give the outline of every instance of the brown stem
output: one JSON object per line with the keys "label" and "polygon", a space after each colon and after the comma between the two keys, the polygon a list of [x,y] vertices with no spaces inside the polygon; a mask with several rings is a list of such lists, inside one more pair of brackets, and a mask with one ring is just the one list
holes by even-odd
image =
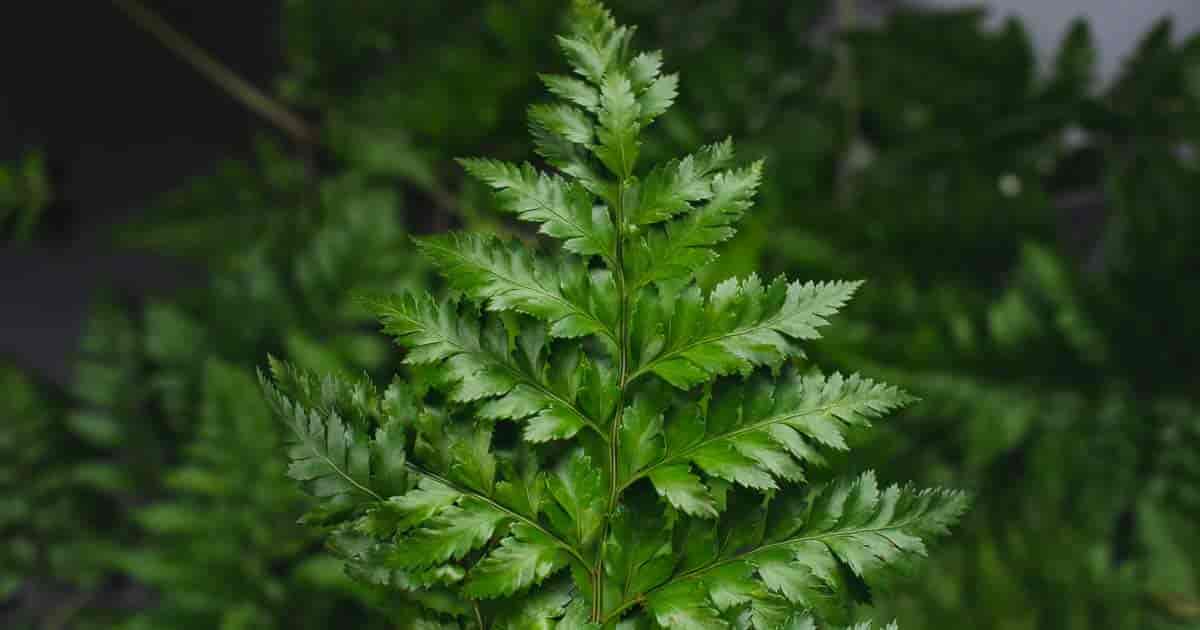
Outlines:
{"label": "brown stem", "polygon": [[[291,137],[300,147],[309,172],[315,171],[314,150],[320,139],[318,131],[282,104],[238,75],[137,0],[112,0],[114,5],[143,30],[152,36],[227,94]],[[452,194],[439,186],[422,187],[441,211],[458,217],[468,224],[480,223],[479,218],[461,206]]]}

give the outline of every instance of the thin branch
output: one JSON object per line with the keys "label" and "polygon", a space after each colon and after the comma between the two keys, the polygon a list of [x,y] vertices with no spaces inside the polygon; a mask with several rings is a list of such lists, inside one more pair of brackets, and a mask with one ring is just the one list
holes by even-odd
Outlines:
{"label": "thin branch", "polygon": [[152,36],[232,97],[289,135],[300,144],[309,145],[316,142],[318,134],[310,125],[283,105],[232,71],[159,16],[136,0],[113,0],[113,4],[140,28]]}
{"label": "thin branch", "polygon": [[616,198],[614,220],[616,232],[613,273],[619,302],[619,317],[617,350],[619,355],[618,379],[619,389],[618,399],[607,442],[609,449],[609,484],[610,488],[606,516],[596,550],[595,563],[591,570],[593,592],[592,597],[593,603],[591,617],[593,623],[601,622],[604,612],[604,575],[603,564],[606,538],[611,527],[611,521],[619,496],[618,472],[620,461],[620,429],[623,422],[623,414],[629,395],[629,385],[632,381],[629,372],[629,354],[630,302],[626,283],[623,241],[625,234],[625,221],[624,194],[627,176],[623,175],[619,180]]}
{"label": "thin branch", "polygon": [[[305,160],[311,165],[313,147],[319,143],[319,132],[302,118],[276,100],[241,77],[137,0],[113,0],[113,4],[134,23],[180,57],[193,68],[230,96],[288,135],[305,150]],[[436,184],[431,187],[418,185],[444,213],[460,217],[468,226],[479,223],[478,218],[464,208],[450,192]]]}

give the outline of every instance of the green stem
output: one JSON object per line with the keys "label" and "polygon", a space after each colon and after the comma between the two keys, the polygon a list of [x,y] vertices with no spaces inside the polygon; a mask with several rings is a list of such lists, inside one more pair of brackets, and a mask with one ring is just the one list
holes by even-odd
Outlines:
{"label": "green stem", "polygon": [[612,515],[621,491],[618,478],[620,450],[620,429],[627,400],[629,377],[628,339],[629,331],[629,311],[630,307],[624,268],[623,242],[624,238],[624,210],[623,206],[626,182],[626,177],[621,177],[617,187],[615,210],[616,237],[614,257],[614,279],[619,300],[618,347],[619,372],[618,377],[619,391],[616,410],[609,429],[608,441],[609,449],[609,473],[610,489],[605,521],[598,544],[592,575],[594,584],[593,594],[592,622],[600,623],[603,616],[603,558],[604,544]]}
{"label": "green stem", "polygon": [[480,630],[486,630],[481,611],[478,601],[473,601],[472,604],[475,617],[478,626]]}
{"label": "green stem", "polygon": [[235,73],[137,0],[113,0],[113,4],[140,28],[152,36],[233,98],[288,134],[299,143],[307,145],[316,142],[317,132],[298,116]]}

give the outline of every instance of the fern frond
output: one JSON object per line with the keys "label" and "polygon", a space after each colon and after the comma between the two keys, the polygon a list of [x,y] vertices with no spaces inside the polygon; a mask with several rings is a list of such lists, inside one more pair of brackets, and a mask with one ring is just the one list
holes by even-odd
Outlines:
{"label": "fern frond", "polygon": [[[671,221],[647,229],[643,235],[632,240],[629,256],[634,288],[654,282],[688,277],[718,257],[713,247],[733,237],[736,232],[735,224],[750,207],[761,178],[763,163],[757,162],[748,167],[723,171],[714,175],[709,183],[710,192],[704,204],[694,208],[680,210],[683,214]],[[680,195],[678,187],[671,194]]]}
{"label": "fern frond", "polygon": [[777,366],[788,357],[803,356],[803,352],[793,341],[819,338],[818,328],[827,324],[827,319],[847,302],[859,286],[860,282],[788,283],[780,278],[765,286],[755,274],[740,282],[733,279],[720,283],[705,299],[697,287],[692,286],[675,299],[660,297],[662,306],[658,312],[646,307],[637,314],[634,344],[641,342],[635,357],[637,367],[630,381],[651,372],[677,387],[686,389],[725,374],[746,373],[758,366]]}
{"label": "fern frond", "polygon": [[464,495],[457,503],[439,510],[436,516],[426,521],[424,525],[409,535],[402,544],[396,546],[388,558],[390,563],[401,568],[420,568],[442,564],[452,559],[460,560],[468,553],[484,545],[502,525],[507,524],[507,514],[486,502]]}
{"label": "fern frond", "polygon": [[568,438],[587,426],[596,431],[615,398],[610,371],[604,364],[592,361],[572,346],[553,352],[540,329],[526,327],[517,343],[510,344],[507,330],[499,320],[487,319],[482,322],[453,303],[437,304],[432,298],[409,295],[376,303],[375,307],[388,331],[410,350],[405,362],[416,364],[441,364],[446,371],[438,384],[457,402],[485,401],[480,412],[485,418],[526,420],[526,435],[533,441]]}
{"label": "fern frond", "polygon": [[576,597],[570,579],[556,579],[548,582],[541,588],[515,600],[512,604],[499,612],[494,624],[498,630],[522,630],[526,628],[535,628],[541,630],[554,630],[558,628],[587,628],[586,620],[573,625],[563,626],[562,617],[571,615],[570,609]]}
{"label": "fern frond", "polygon": [[966,508],[966,497],[959,492],[919,491],[893,486],[880,491],[871,472],[852,480],[837,482],[806,496],[790,494],[772,499],[764,509],[745,505],[747,514],[726,517],[708,526],[713,543],[706,557],[688,558],[695,564],[644,594],[649,609],[661,625],[669,625],[682,618],[700,628],[729,628],[719,614],[740,607],[756,608],[775,603],[780,597],[801,611],[827,618],[849,603],[842,566],[871,585],[882,586],[888,573],[903,570],[906,564],[926,553],[925,540],[944,534]]}
{"label": "fern frond", "polygon": [[377,415],[378,398],[368,385],[347,383],[331,378],[319,379],[273,359],[271,369],[275,384],[260,376],[266,397],[277,416],[283,419],[294,432],[294,444],[290,450],[289,476],[303,483],[308,491],[316,497],[327,500],[338,509],[350,508],[368,501],[378,501],[392,492],[405,487],[408,481],[402,458],[404,450],[396,451],[402,440],[399,427],[381,428],[371,436],[368,419]]}
{"label": "fern frond", "polygon": [[[643,131],[675,101],[678,77],[663,73],[661,54],[631,51],[632,33],[593,0],[576,0],[571,33],[558,38],[575,75],[544,75],[543,82],[560,101],[529,108],[536,148],[557,174],[485,159],[462,160],[465,169],[495,190],[498,206],[562,242],[557,257],[490,237],[455,234],[418,241],[463,301],[404,294],[371,304],[427,391],[396,384],[363,422],[345,421],[326,404],[279,407],[316,431],[345,477],[373,489],[372,448],[384,428],[403,427],[390,449],[408,476],[395,492],[360,493],[339,530],[349,565],[369,579],[428,598],[427,606],[477,627],[579,630],[669,628],[767,630],[845,623],[852,573],[868,583],[924,552],[924,539],[939,533],[962,511],[960,495],[938,491],[878,490],[873,475],[817,490],[805,485],[806,467],[822,463],[821,448],[845,450],[845,433],[911,401],[905,392],[869,379],[782,370],[853,295],[860,283],[727,280],[705,294],[694,279],[750,206],[762,175],[762,164],[735,167],[729,139],[654,168],[640,165]],[[355,488],[331,483],[334,498]]]}
{"label": "fern frond", "polygon": [[498,543],[498,547],[473,567],[468,577],[464,592],[470,598],[485,599],[511,595],[541,582],[567,565],[569,557],[555,542],[544,534],[527,526],[517,524],[512,527],[509,535]]}
{"label": "fern frond", "polygon": [[[646,225],[661,222],[693,209],[691,204],[712,199],[718,192],[729,197],[728,187],[723,181],[727,176],[714,172],[733,161],[733,147],[731,138],[705,147],[681,160],[673,160],[650,171],[641,185],[636,205],[630,213],[630,224],[635,225]],[[724,201],[717,205],[727,206],[729,201]]]}
{"label": "fern frond", "polygon": [[505,243],[496,238],[464,233],[453,234],[418,239],[418,246],[425,255],[435,262],[452,286],[495,311],[515,310],[541,319],[550,324],[549,334],[554,337],[573,338],[593,334],[603,337],[614,350],[617,343],[615,328],[615,287],[609,273],[591,273],[575,261],[560,262],[541,259],[517,242]]}
{"label": "fern frond", "polygon": [[[293,452],[292,476],[307,483],[315,495],[327,501],[321,516],[346,523],[334,547],[374,582],[416,591],[461,582],[473,598],[509,596],[545,579],[579,554],[573,546],[540,522],[540,514],[550,507],[534,496],[543,485],[560,505],[567,523],[584,522],[579,501],[586,494],[575,485],[581,470],[587,470],[586,459],[566,471],[558,484],[547,484],[542,474],[524,478],[501,470],[491,447],[491,432],[470,431],[435,417],[398,418],[397,413],[427,414],[397,400],[405,395],[391,390],[386,396],[345,396],[357,388],[345,380],[331,378],[320,380],[276,361],[273,365],[274,383],[265,383],[268,399],[282,418],[291,419],[301,438],[302,453]],[[359,410],[358,417],[387,417],[373,433],[341,418],[356,415],[329,402],[352,400]],[[498,536],[501,542],[470,563],[467,556],[490,544]],[[412,458],[406,432],[414,434]],[[386,445],[386,459],[379,458],[381,445]],[[295,392],[293,399],[280,391],[285,388]],[[601,513],[593,508],[594,521]]]}
{"label": "fern frond", "polygon": [[[745,381],[723,381],[711,390],[707,404],[681,408],[664,423],[661,412],[651,409],[646,397],[637,399],[626,415],[624,443],[627,455],[621,484],[625,488],[642,478],[649,478],[659,493],[675,507],[694,516],[717,516],[716,504],[695,469],[709,476],[752,488],[770,490],[778,488],[778,481],[800,482],[804,480],[803,464],[822,464],[817,446],[843,450],[847,448],[843,435],[849,426],[869,426],[870,420],[908,404],[914,399],[899,389],[853,375],[802,375],[793,373],[779,380],[759,375]],[[657,414],[653,421],[644,419]]]}
{"label": "fern frond", "polygon": [[519,166],[489,159],[462,159],[461,163],[467,172],[484,182],[497,191],[496,199],[501,210],[515,214],[520,219],[540,224],[539,232],[564,241],[563,246],[569,251],[582,256],[598,255],[611,260],[615,254],[614,231],[604,208],[596,205],[590,193],[581,186],[556,176],[539,173],[529,163]]}

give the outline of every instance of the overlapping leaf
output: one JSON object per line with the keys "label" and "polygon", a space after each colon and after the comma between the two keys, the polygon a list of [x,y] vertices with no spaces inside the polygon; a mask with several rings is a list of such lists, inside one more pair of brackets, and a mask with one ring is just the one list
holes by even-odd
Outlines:
{"label": "overlapping leaf", "polygon": [[452,560],[460,560],[468,553],[485,545],[502,526],[508,524],[508,514],[489,503],[472,496],[463,496],[456,504],[444,508],[396,545],[388,558],[389,562],[400,568],[417,568],[433,566]]}
{"label": "overlapping leaf", "polygon": [[504,607],[495,623],[497,630],[543,630],[570,629],[590,630],[591,626],[586,623],[586,614],[581,620],[577,617],[579,611],[577,594],[568,580],[555,580]]}
{"label": "overlapping leaf", "polygon": [[[534,473],[524,478],[514,469],[499,481],[495,455],[491,451],[491,433],[463,427],[444,417],[407,418],[405,424],[417,433],[415,454],[424,455],[422,463],[411,460],[403,440],[390,439],[382,428],[372,434],[355,422],[342,422],[336,404],[361,399],[354,407],[376,421],[400,411],[415,412],[390,390],[383,403],[370,392],[359,397],[357,386],[336,377],[320,380],[276,362],[274,372],[278,386],[267,384],[268,395],[281,417],[292,418],[313,437],[303,440],[304,458],[293,461],[293,476],[310,483],[318,497],[341,505],[340,497],[352,495],[361,516],[343,522],[334,547],[364,578],[383,585],[417,592],[462,582],[465,595],[476,598],[506,597],[535,585],[565,566],[572,548],[538,522],[541,500],[529,497],[546,484],[544,475]],[[586,465],[566,468],[558,485],[549,484],[550,493],[562,501],[556,488],[569,487],[578,500],[586,493],[576,487],[583,473],[595,473]],[[402,487],[389,476],[420,480],[414,487]],[[579,509],[571,511],[566,522],[585,522]],[[483,550],[478,561],[468,562],[468,555]],[[321,421],[321,431],[309,430],[316,418]],[[281,393],[282,388],[294,393],[295,401]],[[399,423],[395,418],[388,418],[384,427]],[[592,506],[594,522],[601,515]],[[385,499],[383,492],[396,492]]]}
{"label": "overlapping leaf", "polygon": [[424,571],[450,563],[450,568],[467,562],[467,554],[484,549],[482,556],[465,572],[464,595],[477,599],[507,597],[536,585],[566,566],[573,552],[566,539],[555,534],[539,522],[539,512],[549,506],[536,499],[518,499],[517,486],[529,482],[540,489],[545,476],[533,475],[524,482],[513,480],[477,485],[468,478],[462,483],[454,483],[421,469],[424,476],[419,487],[380,506],[382,514],[372,515],[376,523],[384,523],[388,527],[375,529],[388,535],[398,534],[396,541],[384,544],[387,551],[382,563],[393,568]]}
{"label": "overlapping leaf", "polygon": [[574,72],[594,84],[600,84],[608,72],[621,62],[621,57],[628,49],[633,33],[632,29],[617,24],[610,11],[597,2],[584,1],[574,3],[570,34],[558,36],[557,40]]}
{"label": "overlapping leaf", "polygon": [[580,451],[574,451],[556,471],[547,477],[547,488],[557,504],[545,506],[548,516],[554,528],[566,538],[582,545],[587,545],[594,539],[604,522],[607,494],[599,469],[589,457]]}
{"label": "overlapping leaf", "polygon": [[493,598],[510,595],[540,583],[554,573],[566,566],[569,556],[556,542],[540,532],[526,525],[515,525],[508,536],[501,540],[497,548],[473,567],[468,577],[464,592],[471,598]]}
{"label": "overlapping leaf", "polygon": [[[723,176],[714,173],[733,160],[733,148],[731,139],[707,146],[681,160],[673,160],[652,170],[642,183],[637,204],[628,218],[631,225],[645,225],[667,220],[692,209],[692,204],[711,199],[718,192],[728,196]],[[717,205],[728,206],[728,201],[723,201]],[[719,185],[714,191],[714,184]]]}
{"label": "overlapping leaf", "polygon": [[463,402],[486,401],[479,412],[484,418],[526,419],[526,437],[532,441],[569,438],[585,427],[597,425],[594,419],[605,418],[615,399],[613,380],[609,368],[590,359],[574,345],[554,351],[546,342],[545,332],[539,327],[525,327],[514,343],[510,343],[508,331],[500,320],[492,318],[481,319],[452,303],[438,303],[431,298],[408,295],[376,303],[375,307],[384,322],[385,329],[410,349],[405,362],[421,365],[440,364],[443,370],[440,383],[454,401]]}
{"label": "overlapping leaf", "polygon": [[349,506],[375,500],[404,488],[408,482],[404,465],[403,437],[398,426],[389,425],[374,431],[369,419],[377,417],[379,401],[372,388],[362,383],[351,383],[331,378],[321,379],[275,360],[270,364],[276,385],[262,379],[267,399],[277,416],[287,422],[296,439],[289,452],[291,463],[288,469],[289,476],[304,483],[309,492],[333,505]]}
{"label": "overlapping leaf", "polygon": [[613,514],[604,551],[604,578],[606,582],[604,611],[611,614],[621,603],[639,600],[641,595],[660,585],[671,576],[678,561],[672,547],[672,525],[661,508],[650,501],[625,502]]}
{"label": "overlapping leaf", "polygon": [[[581,111],[572,104],[533,105],[529,111],[529,126],[536,150],[549,164],[577,182],[585,190],[609,202],[613,201],[611,184],[602,173],[589,147],[593,144],[596,123],[594,117]],[[599,91],[585,83],[574,78],[552,75],[542,77],[551,91],[594,114],[599,106]],[[603,209],[606,221],[608,211]]]}
{"label": "overlapping leaf", "polygon": [[[679,206],[679,199],[698,193],[698,188],[688,193],[684,181],[667,183],[665,191],[643,201],[642,208],[648,209],[647,218],[654,218],[665,212],[684,214],[670,221],[651,228],[631,243],[629,258],[634,287],[676,278],[685,278],[717,258],[713,247],[731,238],[736,232],[735,224],[751,205],[761,179],[763,164],[758,161],[748,167],[719,172],[707,181],[708,192],[703,204],[690,210]],[[725,145],[715,145],[710,151],[718,155],[726,150]],[[653,179],[648,179],[647,186],[657,186]]]}

